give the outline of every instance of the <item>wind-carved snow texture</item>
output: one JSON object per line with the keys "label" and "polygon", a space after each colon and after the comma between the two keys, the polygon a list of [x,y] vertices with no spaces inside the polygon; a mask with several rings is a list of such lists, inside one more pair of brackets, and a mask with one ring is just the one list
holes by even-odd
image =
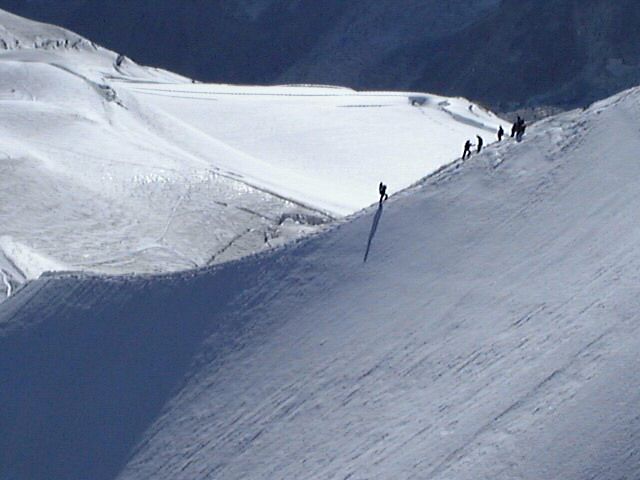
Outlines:
{"label": "wind-carved snow texture", "polygon": [[505,480],[638,478],[639,472],[640,424],[637,413],[640,391],[639,301],[640,263],[639,137],[640,92],[637,88],[590,107],[535,124],[520,143],[508,139],[463,162],[457,161],[388,200],[366,264],[362,260],[377,204],[328,230],[274,251],[196,271],[155,276],[105,277],[82,274],[49,274],[28,284],[0,306],[0,478],[63,479],[356,479]]}
{"label": "wind-carved snow texture", "polygon": [[[178,271],[226,261],[281,245],[324,227],[327,223],[364,208],[376,200],[376,186],[383,178],[393,192],[402,189],[459,155],[460,146],[480,130],[492,137],[500,119],[465,100],[398,92],[358,92],[344,88],[311,86],[251,87],[198,84],[172,73],[144,67],[57,27],[35,23],[0,11],[0,36],[13,45],[0,56],[0,235],[30,254],[19,259],[3,247],[2,255],[15,264],[46,258],[50,270],[81,270],[112,274]],[[18,275],[0,265],[0,297],[14,291],[18,285],[43,273],[39,260]],[[409,99],[417,96],[425,100],[422,106],[412,106]],[[386,108],[342,108],[351,105]]]}

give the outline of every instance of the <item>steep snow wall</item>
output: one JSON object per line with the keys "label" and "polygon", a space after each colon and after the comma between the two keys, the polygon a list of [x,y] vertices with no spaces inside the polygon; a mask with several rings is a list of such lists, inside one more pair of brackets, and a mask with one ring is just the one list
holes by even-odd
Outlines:
{"label": "steep snow wall", "polygon": [[[447,479],[634,478],[638,476],[640,376],[638,333],[640,251],[638,139],[635,126],[640,122],[640,90],[632,90],[589,108],[540,122],[519,144],[509,139],[464,163],[455,163],[408,190],[328,231],[274,252],[186,274],[108,278],[82,274],[50,275],[28,285],[0,306],[0,477],[12,479],[196,479],[350,478]],[[366,264],[362,258],[369,237],[372,245]]]}

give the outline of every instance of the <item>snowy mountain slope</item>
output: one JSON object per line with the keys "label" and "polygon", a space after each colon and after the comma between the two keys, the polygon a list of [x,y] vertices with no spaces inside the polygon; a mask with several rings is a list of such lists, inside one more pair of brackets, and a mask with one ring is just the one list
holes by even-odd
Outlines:
{"label": "snowy mountain slope", "polygon": [[[115,84],[117,89],[132,92],[137,100],[158,109],[179,127],[188,128],[191,135],[180,146],[200,157],[215,159],[220,169],[233,172],[250,183],[336,215],[350,214],[376,200],[376,186],[382,178],[398,191],[458,156],[465,140],[479,134],[492,142],[500,121],[495,115],[463,99],[408,92],[358,92],[344,88],[303,86],[256,87],[198,84],[150,84],[123,82]],[[217,157],[211,154],[212,147],[229,149]],[[421,106],[411,106],[411,98],[421,102]]]}
{"label": "snowy mountain slope", "polygon": [[[169,72],[144,67],[66,31],[0,12],[0,37],[8,47],[0,52],[0,231],[2,255],[20,271],[2,267],[1,292],[7,293],[32,272],[42,272],[42,258],[49,267],[110,273],[172,271],[221,262],[283,243],[315,229],[337,216],[348,214],[375,202],[377,182],[384,179],[393,191],[405,187],[460,154],[461,143],[481,132],[489,140],[500,119],[467,101],[422,94],[379,92],[360,93],[351,90],[323,87],[241,87],[197,84]],[[413,107],[408,100],[414,96],[425,104]],[[9,250],[2,245],[20,245]]]}
{"label": "snowy mountain slope", "polygon": [[[31,282],[0,307],[0,476],[7,478],[180,479],[364,478],[375,479],[585,479],[634,478],[638,476],[639,402],[638,287],[640,264],[638,205],[640,92],[637,88],[580,111],[539,122],[521,144],[508,140],[463,163],[458,162],[392,198],[379,211],[375,206],[332,229],[278,250],[211,268],[171,275],[120,277],[56,274]],[[364,249],[372,232],[371,252],[363,264]]]}

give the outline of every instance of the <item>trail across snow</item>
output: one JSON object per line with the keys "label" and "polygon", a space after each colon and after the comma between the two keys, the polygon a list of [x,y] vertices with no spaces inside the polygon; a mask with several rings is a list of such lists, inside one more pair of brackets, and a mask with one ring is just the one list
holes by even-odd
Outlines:
{"label": "trail across snow", "polygon": [[640,122],[640,90],[635,89],[576,112],[541,121],[518,143],[509,139],[464,162],[457,161],[387,201],[365,264],[362,260],[378,205],[359,213],[324,232],[272,251],[210,268],[176,274],[107,277],[78,274],[47,275],[29,284],[0,306],[0,477],[40,479],[329,479],[356,479],[505,480],[637,478],[640,429],[637,412],[640,388],[639,308],[640,252],[638,136],[633,133]]}

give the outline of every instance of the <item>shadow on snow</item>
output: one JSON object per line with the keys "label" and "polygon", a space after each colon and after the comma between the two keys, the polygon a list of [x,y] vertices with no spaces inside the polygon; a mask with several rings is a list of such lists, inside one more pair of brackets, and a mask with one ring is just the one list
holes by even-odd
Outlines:
{"label": "shadow on snow", "polygon": [[373,239],[376,233],[381,216],[383,211],[383,207],[382,203],[380,203],[374,217],[367,244],[366,252],[365,253],[363,262],[367,261]]}

